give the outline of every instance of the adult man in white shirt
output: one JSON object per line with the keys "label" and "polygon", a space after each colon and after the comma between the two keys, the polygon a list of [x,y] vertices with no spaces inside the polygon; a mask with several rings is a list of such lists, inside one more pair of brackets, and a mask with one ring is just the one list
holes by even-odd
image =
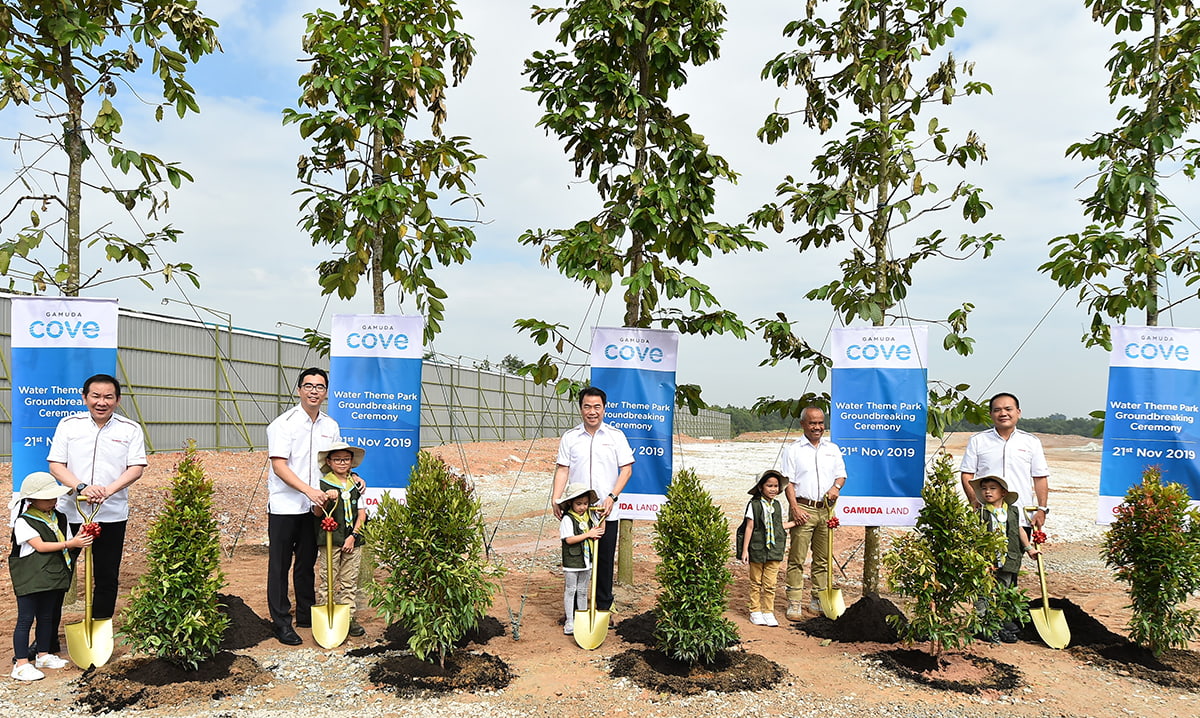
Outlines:
{"label": "adult man in white shirt", "polygon": [[960,468],[963,489],[971,506],[978,508],[979,502],[970,484],[976,475],[985,476],[991,475],[1003,477],[1010,489],[1018,494],[1018,505],[1022,526],[1029,530],[1030,520],[1023,508],[1034,506],[1038,507],[1032,518],[1033,527],[1039,528],[1044,524],[1048,511],[1048,467],[1041,442],[1035,436],[1016,427],[1021,414],[1018,398],[1008,393],[998,393],[989,400],[989,412],[994,425],[993,429],[975,434],[969,439]]}
{"label": "adult man in white shirt", "polygon": [[601,502],[600,518],[605,521],[605,528],[599,543],[596,564],[596,610],[609,611],[613,601],[612,583],[619,519],[616,501],[631,476],[634,460],[632,450],[623,432],[603,422],[607,394],[596,386],[583,389],[579,398],[582,423],[564,433],[560,441],[552,490],[555,517],[561,519],[563,512],[559,505],[563,492],[568,484],[581,484],[595,491]]}
{"label": "adult man in white shirt", "polygon": [[118,379],[106,374],[98,374],[86,379],[81,392],[87,411],[75,413],[60,420],[55,430],[47,459],[49,471],[59,483],[74,490],[58,500],[58,510],[66,515],[74,534],[85,520],[77,505],[79,496],[87,500],[86,514],[96,510],[95,521],[101,525],[101,531],[91,546],[93,559],[93,618],[112,618],[115,608],[128,514],[128,487],[142,476],[147,463],[144,434],[137,422],[114,412],[120,404],[121,388]]}
{"label": "adult man in white shirt", "polygon": [[315,604],[314,569],[317,554],[315,519],[311,506],[325,503],[325,494],[320,489],[320,475],[317,454],[341,439],[338,423],[320,409],[328,393],[328,375],[323,369],[313,367],[301,371],[297,383],[298,405],[280,415],[267,427],[268,453],[270,462],[268,512],[269,559],[267,586],[268,605],[276,638],[285,645],[299,645],[303,641],[292,627],[291,606],[288,596],[288,576],[291,569],[296,605],[296,624],[301,627],[311,627],[311,607]]}
{"label": "adult man in white shirt", "polygon": [[825,414],[821,409],[809,406],[802,411],[801,420],[804,436],[786,447],[783,452],[781,473],[789,480],[785,493],[790,509],[790,519],[798,524],[790,530],[787,575],[787,619],[794,621],[802,620],[803,599],[804,563],[810,548],[812,552],[811,570],[812,590],[810,607],[813,612],[820,613],[818,593],[830,588],[828,558],[830,535],[828,521],[832,514],[832,508],[846,482],[846,470],[840,448],[825,436]]}

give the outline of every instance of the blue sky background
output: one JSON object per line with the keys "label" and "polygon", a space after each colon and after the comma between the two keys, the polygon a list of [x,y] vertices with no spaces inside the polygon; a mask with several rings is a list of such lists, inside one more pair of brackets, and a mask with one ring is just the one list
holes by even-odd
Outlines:
{"label": "blue sky background", "polygon": [[[970,383],[981,398],[1001,389],[1019,394],[1026,415],[1081,414],[1103,406],[1108,356],[1100,349],[1084,350],[1080,340],[1089,318],[1036,267],[1046,260],[1049,239],[1086,226],[1077,200],[1087,192],[1088,165],[1064,158],[1065,147],[1115,123],[1105,84],[1111,34],[1092,22],[1081,0],[969,0],[967,25],[952,42],[957,59],[975,61],[975,78],[992,84],[995,94],[926,109],[959,138],[974,129],[988,146],[989,162],[940,179],[944,190],[963,177],[982,188],[995,209],[973,231],[1005,235],[993,258],[962,263],[934,261],[918,269],[908,305],[913,316],[940,317],[966,300],[977,305],[971,323],[977,353],[966,360],[940,352],[941,332],[931,331],[930,378]],[[303,14],[322,3],[293,0],[201,0],[200,9],[217,20],[224,53],[205,59],[187,75],[198,92],[201,114],[154,124],[151,115],[124,104],[124,143],[181,163],[197,181],[171,193],[167,221],[186,231],[180,244],[163,250],[168,260],[192,262],[203,284],[159,286],[151,293],[130,282],[98,288],[93,296],[118,296],[125,307],[189,317],[187,307],[159,305],[163,296],[230,313],[236,326],[277,332],[276,321],[328,330],[332,313],[370,312],[367,284],[353,303],[320,297],[314,267],[328,256],[297,229],[296,159],[305,149],[294,128],[281,125],[281,111],[297,99]],[[599,314],[591,293],[538,264],[538,249],[518,246],[516,239],[525,228],[566,226],[593,214],[597,201],[589,185],[575,180],[560,144],[535,127],[540,111],[534,95],[521,91],[523,59],[553,45],[553,30],[532,23],[527,1],[464,0],[462,28],[474,36],[478,55],[465,84],[449,92],[447,132],[471,137],[476,150],[487,156],[475,180],[485,203],[472,263],[440,272],[439,281],[450,294],[444,330],[432,347],[439,353],[498,361],[509,352],[532,360],[541,350],[511,328],[515,318],[534,316],[572,326],[621,323],[621,297],[614,292]],[[738,223],[767,200],[785,175],[803,176],[824,140],[797,122],[786,140],[767,147],[754,134],[778,97],[782,107],[802,107],[803,96],[758,79],[763,63],[791,46],[780,31],[800,11],[794,1],[728,2],[727,33],[720,60],[690,72],[691,82],[672,105],[691,114],[693,127],[743,175],[738,185],[719,188],[718,220]],[[803,336],[819,344],[835,319],[825,305],[805,301],[804,293],[836,276],[841,248],[801,255],[785,239],[799,233],[791,227],[782,235],[763,233],[769,252],[723,258],[690,270],[713,287],[722,304],[749,320],[783,311],[800,322]],[[702,384],[710,402],[749,405],[759,396],[793,396],[811,388],[794,366],[759,368],[767,348],[760,339],[682,338],[679,381]],[[134,222],[93,201],[85,207],[85,230],[111,220],[115,230],[130,231]],[[4,137],[16,129],[46,131],[32,113],[11,106],[0,114]],[[1190,214],[1196,214],[1195,191],[1176,182],[1166,190]],[[411,299],[401,304],[393,290],[388,297],[388,311],[414,312]],[[1195,308],[1162,322],[1195,326]],[[962,230],[948,212],[935,218],[952,235]],[[141,228],[158,226],[138,214]],[[1058,302],[1036,333],[1033,327]]]}

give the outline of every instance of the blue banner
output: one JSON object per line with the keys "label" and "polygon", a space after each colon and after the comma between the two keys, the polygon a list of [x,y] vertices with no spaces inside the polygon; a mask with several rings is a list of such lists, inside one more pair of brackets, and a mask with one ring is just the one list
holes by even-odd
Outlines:
{"label": "blue banner", "polygon": [[330,379],[328,414],[338,422],[343,441],[366,449],[363,463],[355,471],[366,481],[365,504],[372,511],[386,491],[402,502],[419,447],[420,433],[420,394],[423,350],[423,318],[419,316],[373,315],[334,315],[332,324]]}
{"label": "blue banner", "polygon": [[1200,505],[1200,341],[1200,330],[1169,327],[1143,327],[1113,326],[1104,432],[1097,523],[1112,523],[1114,508],[1122,502],[1128,489],[1139,483],[1146,468],[1157,465],[1162,469],[1162,481],[1182,484],[1192,498],[1192,506]]}
{"label": "blue banner", "polygon": [[116,376],[118,304],[115,299],[24,297],[13,297],[11,301],[12,349],[12,448],[14,489],[29,472],[46,471],[50,441],[60,418],[86,409],[82,399],[82,385],[87,378],[99,372]]}
{"label": "blue banner", "polygon": [[921,493],[925,476],[925,441],[928,401],[927,376],[927,327],[899,327],[838,328],[833,331],[832,405],[829,420],[831,438],[842,450],[848,478],[837,505],[837,514],[842,524],[869,526],[914,526],[922,504]]}
{"label": "blue banner", "polygon": [[591,352],[591,384],[604,390],[607,395],[604,421],[625,434],[633,451],[635,462],[631,478],[620,495],[618,506],[621,519],[655,519],[671,480],[673,453],[672,448],[678,332],[668,330],[597,327],[593,334]]}

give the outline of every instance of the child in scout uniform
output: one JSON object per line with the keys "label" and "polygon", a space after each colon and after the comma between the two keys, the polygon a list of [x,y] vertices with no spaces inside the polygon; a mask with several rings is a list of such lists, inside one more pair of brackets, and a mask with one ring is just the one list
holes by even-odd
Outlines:
{"label": "child in scout uniform", "polygon": [[[972,479],[969,483],[980,503],[981,521],[992,531],[1004,534],[1007,540],[1006,552],[996,558],[993,576],[1001,586],[1015,586],[1024,553],[1035,556],[1039,553],[1021,526],[1017,505],[1018,494],[1009,490],[1007,483],[1003,477],[989,475]],[[1015,643],[1018,639],[1018,627],[1010,622],[1006,622],[996,637],[986,636],[990,640],[998,639],[1006,643]],[[981,600],[976,602],[976,609],[982,613],[988,611],[988,602]]]}
{"label": "child in scout uniform", "polygon": [[779,625],[773,611],[778,574],[784,555],[787,536],[786,531],[797,524],[793,521],[784,521],[782,507],[777,497],[785,480],[780,472],[768,469],[761,476],[753,488],[748,491],[753,498],[748,502],[743,522],[744,538],[739,550],[739,559],[749,566],[750,591],[749,606],[751,622],[755,625],[774,627]]}
{"label": "child in scout uniform", "polygon": [[[71,490],[60,484],[48,472],[35,472],[24,478],[18,494],[9,505],[14,511],[9,568],[13,590],[16,595],[18,614],[13,634],[15,662],[11,677],[21,681],[33,681],[46,677],[41,669],[61,669],[69,663],[50,651],[59,631],[63,598],[71,579],[71,552],[92,544],[93,536],[83,532],[71,538],[66,516],[55,510],[58,498]],[[29,656],[30,632],[36,621],[36,656]]]}
{"label": "child in scout uniform", "polygon": [[[361,560],[361,552],[357,550],[361,541],[360,531],[368,514],[361,503],[362,491],[366,486],[352,470],[360,465],[366,450],[337,440],[326,450],[318,452],[318,466],[323,475],[319,487],[324,491],[327,499],[324,506],[313,505],[313,511],[317,516],[333,519],[333,544],[336,552],[333,559],[334,603],[351,606],[351,622],[348,632],[350,636],[364,636],[365,630],[352,617],[356,606],[358,576]],[[315,599],[318,606],[327,602],[327,561],[321,556],[316,562]],[[325,546],[325,528],[318,521],[316,530],[318,547]]]}
{"label": "child in scout uniform", "polygon": [[589,592],[593,560],[589,539],[598,539],[604,534],[604,522],[595,522],[589,507],[599,501],[596,492],[581,484],[569,484],[558,502],[563,514],[560,525],[560,535],[562,546],[562,561],[565,585],[564,592],[564,609],[565,613],[564,634],[572,635],[574,631],[573,619],[575,610],[584,610],[588,608]]}

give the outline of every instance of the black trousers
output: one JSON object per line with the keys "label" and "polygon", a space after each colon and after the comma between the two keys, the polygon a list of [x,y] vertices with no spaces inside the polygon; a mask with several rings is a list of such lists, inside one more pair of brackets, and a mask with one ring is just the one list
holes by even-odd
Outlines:
{"label": "black trousers", "polygon": [[[93,618],[99,619],[112,618],[115,612],[115,606],[118,594],[119,579],[127,521],[118,522],[100,522],[101,532],[92,542],[93,594]],[[83,581],[82,551],[77,555],[76,576],[78,581]],[[72,534],[77,534],[81,525],[71,523]]]}
{"label": "black trousers", "polygon": [[317,552],[314,515],[307,512],[303,514],[268,514],[269,563],[267,582],[267,597],[271,620],[277,628],[290,627],[293,622],[290,613],[291,605],[288,595],[288,573],[292,574],[297,621],[306,624],[311,620],[311,607],[315,604],[314,569]]}
{"label": "black trousers", "polygon": [[619,528],[619,521],[605,521],[605,531],[599,540],[598,555],[595,561],[596,579],[596,609],[603,611],[610,610],[613,600],[613,585],[615,557]]}
{"label": "black trousers", "polygon": [[[60,650],[58,638],[58,632],[61,619],[64,590],[49,590],[16,597],[18,614],[13,636],[14,655],[16,660],[27,659],[32,662],[37,653],[56,653]],[[36,639],[33,647],[30,643],[30,632],[36,621]]]}

